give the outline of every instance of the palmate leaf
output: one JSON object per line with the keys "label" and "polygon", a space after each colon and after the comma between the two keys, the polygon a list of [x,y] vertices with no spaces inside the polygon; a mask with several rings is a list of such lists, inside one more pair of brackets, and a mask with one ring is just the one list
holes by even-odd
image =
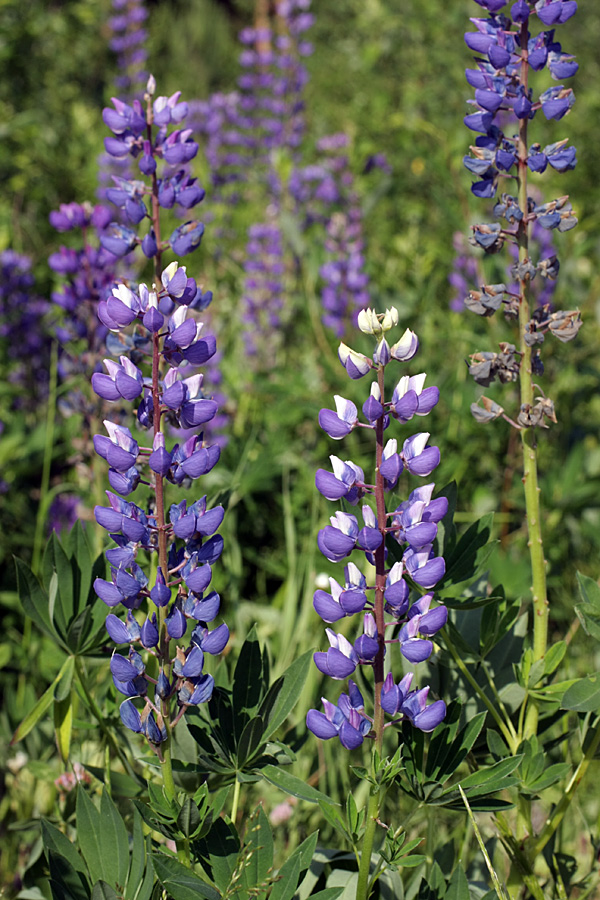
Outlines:
{"label": "palmate leaf", "polygon": [[453,726],[460,715],[460,704],[454,702],[449,709],[450,721],[442,723],[444,727],[438,727],[430,742],[426,768],[426,774],[428,778],[434,779],[443,784],[454,773],[470,751],[482,730],[486,717],[486,713],[482,712],[470,720],[456,736]]}

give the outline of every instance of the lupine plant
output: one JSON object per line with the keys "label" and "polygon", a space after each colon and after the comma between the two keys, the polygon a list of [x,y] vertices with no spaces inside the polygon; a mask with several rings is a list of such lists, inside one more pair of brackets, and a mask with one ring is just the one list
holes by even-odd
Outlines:
{"label": "lupine plant", "polygon": [[[483,395],[470,409],[478,422],[485,423],[502,418],[520,432],[523,455],[523,483],[532,586],[530,640],[519,666],[519,682],[524,691],[514,717],[502,725],[509,751],[524,756],[520,772],[524,780],[518,800],[516,823],[512,828],[501,815],[498,819],[500,833],[513,865],[507,881],[510,897],[544,896],[536,865],[571,803],[573,793],[600,743],[598,721],[585,736],[584,753],[561,799],[539,829],[532,816],[532,792],[525,785],[534,772],[530,762],[537,759],[539,778],[551,746],[545,734],[551,717],[553,699],[559,699],[562,709],[587,709],[585,696],[564,691],[553,695],[546,681],[563,657],[567,645],[549,643],[549,602],[542,531],[544,516],[538,476],[538,435],[557,421],[554,404],[540,384],[544,371],[540,353],[547,335],[566,343],[576,336],[582,323],[579,310],[556,310],[550,303],[552,292],[544,291],[537,301],[533,281],[558,278],[559,262],[551,242],[539,240],[541,230],[567,232],[578,223],[567,195],[542,202],[529,180],[549,168],[563,174],[576,167],[576,151],[565,137],[547,144],[541,117],[550,122],[564,120],[575,100],[572,88],[562,84],[537,87],[537,73],[547,70],[554,81],[563,82],[577,73],[578,65],[557,39],[557,30],[578,11],[575,0],[517,0],[506,15],[504,0],[475,0],[490,16],[471,20],[476,28],[465,35],[466,46],[477,53],[475,67],[466,69],[467,82],[475,89],[474,109],[463,121],[478,136],[463,164],[480,179],[471,186],[475,197],[495,198],[494,215],[503,222],[473,225],[471,243],[490,254],[499,253],[507,243],[515,260],[509,272],[514,284],[485,284],[466,295],[465,306],[485,318],[502,309],[507,320],[515,324],[518,333],[515,342],[501,341],[498,352],[481,352],[471,355],[469,371],[477,383],[487,388],[492,382],[519,383],[518,407],[507,415],[504,408],[508,403]],[[545,768],[546,785],[562,775],[559,764]]]}

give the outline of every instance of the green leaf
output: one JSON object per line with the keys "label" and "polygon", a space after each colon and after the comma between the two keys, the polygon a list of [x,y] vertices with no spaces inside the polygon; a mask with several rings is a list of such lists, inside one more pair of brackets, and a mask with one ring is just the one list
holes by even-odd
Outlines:
{"label": "green leaf", "polygon": [[107,790],[103,789],[100,805],[101,828],[98,838],[101,852],[105,867],[105,876],[112,884],[125,885],[129,867],[129,837],[123,821]]}
{"label": "green leaf", "polygon": [[427,860],[427,856],[420,854],[416,854],[407,856],[394,859],[394,864],[398,866],[407,867],[416,867],[420,865]]}
{"label": "green leaf", "polygon": [[447,592],[456,593],[462,583],[466,581],[474,580],[482,570],[485,563],[498,542],[491,539],[493,519],[493,513],[489,513],[471,525],[463,536],[462,536],[446,561],[446,573],[442,581],[437,588],[441,594]]}
{"label": "green leaf", "polygon": [[57,900],[89,900],[90,890],[87,880],[83,874],[72,866],[68,859],[49,849],[47,856],[50,875],[50,882],[53,898]]}
{"label": "green leaf", "polygon": [[578,589],[583,602],[575,606],[575,611],[583,627],[585,632],[596,640],[600,640],[600,587],[595,580],[577,571]]}
{"label": "green leaf", "polygon": [[346,812],[348,827],[351,834],[357,834],[358,831],[359,817],[357,806],[353,794],[349,791],[346,804]]}
{"label": "green leaf", "polygon": [[284,863],[278,873],[277,878],[270,895],[270,900],[292,900],[297,887],[300,875],[300,862],[298,857],[294,855]]}
{"label": "green leaf", "polygon": [[296,848],[290,858],[291,859],[297,856],[300,863],[300,872],[305,871],[310,867],[316,848],[318,837],[318,831],[315,831]]}
{"label": "green leaf", "polygon": [[51,622],[48,610],[49,602],[47,594],[30,568],[18,558],[15,557],[17,588],[24,612],[32,619],[35,625],[54,641],[58,641],[64,650],[67,649],[59,637]]}
{"label": "green leaf", "polygon": [[154,853],[153,858],[154,870],[161,884],[168,892],[171,900],[198,900],[198,898],[205,898],[205,900],[221,900],[221,893],[212,886],[201,879],[176,859],[161,853]]}
{"label": "green leaf", "polygon": [[[482,729],[485,721],[486,713],[482,712],[472,718],[461,730],[454,740],[450,740],[451,734],[450,728],[444,723],[441,729],[436,729],[435,736],[431,739],[427,761],[426,772],[427,777],[443,784],[456,770],[472,748]],[[460,708],[457,703],[458,715],[460,715]]]}
{"label": "green leaf", "polygon": [[126,888],[124,894],[124,900],[136,900],[139,886],[141,884],[146,866],[145,842],[142,824],[142,820],[137,809],[133,806],[133,817],[132,844],[130,862]]}
{"label": "green leaf", "polygon": [[556,670],[562,661],[565,655],[567,649],[567,645],[565,641],[561,640],[552,645],[547,651],[544,658],[544,676],[548,676]]}
{"label": "green leaf", "polygon": [[67,537],[66,547],[67,555],[77,564],[73,569],[75,577],[75,606],[77,611],[82,611],[87,604],[92,584],[92,551],[86,533],[80,520],[78,519]]}
{"label": "green leaf", "polygon": [[261,716],[254,716],[245,726],[240,736],[237,749],[237,763],[239,768],[242,769],[247,761],[251,760],[261,746],[262,741],[264,734],[264,723]]}
{"label": "green leaf", "polygon": [[55,690],[69,662],[70,657],[68,657],[53,682],[39,699],[17,728],[11,740],[11,745],[16,743],[24,738],[32,729],[39,720],[48,710],[53,703]]}
{"label": "green leaf", "polygon": [[600,683],[599,672],[587,677],[588,678],[578,680],[570,687],[565,692],[562,698],[560,709],[572,710],[578,712],[593,712],[600,709]]}
{"label": "green leaf", "polygon": [[[344,892],[344,887],[330,887],[318,892],[311,894],[311,900],[337,900]],[[355,894],[355,885],[352,885],[353,892],[352,894],[353,898]]]}
{"label": "green leaf", "polygon": [[520,598],[506,599],[502,598],[493,604],[488,605],[483,609],[480,630],[480,651],[482,658],[486,657],[492,650],[510,631],[519,615],[521,603]]}
{"label": "green leaf", "polygon": [[65,700],[71,695],[71,689],[74,670],[74,663],[75,661],[73,656],[68,656],[61,670],[60,679],[56,685],[54,693],[54,699],[58,702]]}
{"label": "green leaf", "polygon": [[100,829],[100,814],[85,789],[81,784],[77,786],[76,809],[77,833],[79,847],[87,865],[91,878],[93,882],[101,880],[104,874],[104,868],[100,853],[99,833]]}
{"label": "green leaf", "polygon": [[444,900],[466,900],[469,896],[469,887],[466,875],[463,868],[459,863],[453,873],[444,896]]}
{"label": "green leaf", "polygon": [[91,900],[119,900],[118,896],[113,888],[103,880],[100,880],[94,885],[91,896]]}
{"label": "green leaf", "polygon": [[62,638],[66,638],[68,626],[74,616],[73,569],[69,560],[55,532],[52,532],[47,544],[42,561],[42,576],[44,584],[49,593],[51,583],[55,576],[57,585],[57,593],[52,618],[55,626]]}
{"label": "green leaf", "polygon": [[543,773],[533,780],[527,780],[526,784],[520,786],[520,792],[528,794],[538,794],[559,781],[567,775],[570,770],[569,764],[565,763],[558,763],[552,765],[545,769]]}
{"label": "green leaf", "polygon": [[319,800],[319,806],[323,816],[330,825],[352,846],[352,836],[347,829],[345,822],[340,811],[329,803],[325,803]]}
{"label": "green leaf", "polygon": [[69,693],[65,699],[59,701],[55,700],[54,705],[54,724],[57,747],[62,761],[66,765],[70,757],[70,747],[72,734],[73,720],[73,708],[72,695]]}
{"label": "green leaf", "polygon": [[74,846],[65,835],[54,826],[48,819],[41,818],[41,835],[45,853],[47,857],[50,850],[56,855],[64,857],[75,871],[80,872],[83,876],[87,876],[86,868],[82,859]]}
{"label": "green leaf", "polygon": [[198,842],[203,863],[213,881],[222,893],[225,893],[230,884],[232,876],[235,870],[240,850],[240,842],[234,826],[223,818],[219,818],[214,821],[212,828],[206,837]]}
{"label": "green leaf", "polygon": [[264,884],[273,865],[273,837],[271,827],[262,806],[259,806],[256,811],[250,818],[246,832],[246,840],[242,849],[243,856],[247,861],[240,879],[240,884],[250,892],[251,888]]}
{"label": "green leaf", "polygon": [[236,718],[240,719],[240,713],[252,714],[256,710],[265,686],[266,663],[257,637],[256,628],[253,627],[243,645],[234,671],[232,697],[235,710],[237,714]]}
{"label": "green leaf", "polygon": [[503,789],[517,783],[518,779],[510,777],[523,758],[520,754],[511,758],[505,759],[477,771],[460,780],[461,786],[471,802],[471,796],[475,797],[485,793],[492,793]]}
{"label": "green leaf", "polygon": [[186,838],[190,838],[196,831],[200,823],[200,816],[198,807],[194,801],[188,797],[184,801],[177,818],[177,824],[181,832]]}
{"label": "green leaf", "polygon": [[330,804],[335,803],[331,799],[324,794],[290,773],[280,769],[278,766],[268,765],[256,773],[263,777],[268,781],[283,791],[295,797],[316,803],[320,801]]}
{"label": "green leaf", "polygon": [[295,706],[299,699],[309,673],[313,652],[309,650],[293,662],[272,687],[279,686],[276,699],[271,712],[265,720],[265,729],[264,740],[268,739],[285,721]]}

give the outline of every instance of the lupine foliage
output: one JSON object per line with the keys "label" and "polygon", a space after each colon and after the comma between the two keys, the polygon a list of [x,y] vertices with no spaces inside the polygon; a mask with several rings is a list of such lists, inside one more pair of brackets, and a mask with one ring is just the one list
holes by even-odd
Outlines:
{"label": "lupine foliage", "polygon": [[[94,898],[223,897],[308,898],[594,897],[598,890],[596,800],[593,783],[600,703],[597,686],[599,477],[596,252],[597,10],[570,0],[361,3],[78,0],[56,5],[3,3],[0,99],[6,133],[0,147],[4,388],[0,392],[2,614],[0,731],[4,748],[0,880],[7,896]],[[542,513],[523,495],[521,443],[536,453]],[[539,611],[541,565],[546,579],[549,617],[531,616],[530,585]],[[530,560],[528,543],[537,544],[536,518],[542,521],[543,561]],[[59,506],[79,520],[72,530],[58,525]],[[532,368],[533,397],[524,396],[522,378]],[[467,231],[475,246],[452,242]]]}

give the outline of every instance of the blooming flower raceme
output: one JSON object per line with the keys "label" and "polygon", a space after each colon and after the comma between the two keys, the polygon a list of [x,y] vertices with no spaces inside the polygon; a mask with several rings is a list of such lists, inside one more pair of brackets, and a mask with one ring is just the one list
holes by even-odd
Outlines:
{"label": "blooming flower raceme", "polygon": [[[120,348],[119,361],[104,359],[105,372],[94,372],[91,386],[106,402],[136,402],[137,432],[108,418],[105,422],[106,433],[94,436],[95,451],[108,462],[111,491],[107,491],[109,505],[95,507],[96,521],[110,533],[115,545],[106,552],[111,568],[110,579],[96,578],[95,591],[110,609],[106,623],[108,634],[118,646],[110,663],[115,686],[122,695],[121,718],[127,729],[143,734],[157,752],[185,711],[210,699],[215,681],[205,670],[205,654],[221,654],[230,636],[226,624],[209,628],[220,612],[220,597],[211,587],[212,569],[223,551],[223,539],[218,533],[225,512],[221,506],[208,508],[206,497],[167,504],[167,484],[192,483],[212,469],[219,459],[219,448],[195,432],[216,418],[218,404],[203,392],[203,375],[194,368],[207,363],[216,352],[216,341],[196,318],[200,291],[186,269],[175,261],[163,269],[160,257],[167,243],[154,246],[155,282],[151,287],[118,285],[99,307],[98,315]],[[169,144],[165,127],[170,123],[180,124],[186,113],[178,94],[153,100],[154,84],[149,80],[145,114],[139,102],[130,106],[114,100],[114,110],[105,111],[105,120],[134,156],[142,154],[181,161],[192,152],[189,136],[180,130]],[[166,182],[147,161],[139,165],[151,184],[138,190],[141,197],[157,199]],[[124,497],[133,495],[141,481],[150,486],[153,497],[147,509]],[[159,201],[144,213],[150,220],[150,230],[160,234]],[[140,563],[139,552],[156,557],[155,574],[148,575]],[[169,425],[184,430],[185,439],[174,445],[169,439]],[[151,677],[147,669],[148,653],[157,660]],[[148,137],[153,120],[160,125],[156,138]],[[136,143],[143,131],[144,142]]]}
{"label": "blooming flower raceme", "polygon": [[[434,483],[415,487],[407,499],[390,512],[386,511],[385,494],[394,488],[403,469],[412,477],[428,477],[440,461],[439,448],[429,445],[429,433],[423,432],[406,437],[400,450],[396,437],[384,441],[384,433],[394,420],[403,427],[415,416],[426,416],[440,399],[437,387],[425,387],[426,374],[402,375],[389,399],[384,396],[384,371],[389,362],[413,358],[419,343],[409,330],[390,348],[385,335],[399,323],[395,308],[379,315],[370,310],[361,311],[357,322],[362,331],[375,337],[376,345],[372,360],[343,345],[338,356],[352,379],[370,372],[376,376],[362,410],[365,421],[361,421],[355,404],[336,395],[336,410],[322,409],[318,421],[330,437],[339,441],[358,426],[373,431],[377,465],[372,479],[366,479],[363,470],[351,461],[331,456],[332,472],[320,468],[316,475],[316,488],[329,500],[347,499],[353,505],[362,500],[362,529],[358,517],[339,509],[318,535],[318,547],[328,560],[338,563],[360,549],[375,567],[375,584],[371,586],[354,561],[346,564],[344,585],[330,577],[330,593],[320,588],[314,595],[314,608],[325,622],[332,623],[361,612],[362,631],[354,642],[327,627],[328,650],[315,653],[315,665],[324,675],[343,681],[361,666],[374,670],[373,715],[366,713],[363,697],[352,680],[347,694],[342,693],[337,706],[323,698],[324,712],[309,710],[306,726],[320,739],[338,738],[347,750],[361,745],[367,735],[381,741],[383,728],[406,719],[422,731],[432,731],[445,717],[445,704],[441,699],[427,705],[428,688],[412,688],[412,674],[395,684],[391,673],[384,679],[384,656],[396,646],[409,663],[425,661],[433,652],[433,637],[447,622],[447,608],[433,605],[435,587],[445,575],[445,561],[432,552],[438,524],[447,512],[447,499],[433,497]],[[388,535],[398,544],[397,561],[389,560],[384,540]],[[386,629],[400,625],[396,637],[386,639]],[[383,725],[383,712],[391,716],[393,721]]]}

